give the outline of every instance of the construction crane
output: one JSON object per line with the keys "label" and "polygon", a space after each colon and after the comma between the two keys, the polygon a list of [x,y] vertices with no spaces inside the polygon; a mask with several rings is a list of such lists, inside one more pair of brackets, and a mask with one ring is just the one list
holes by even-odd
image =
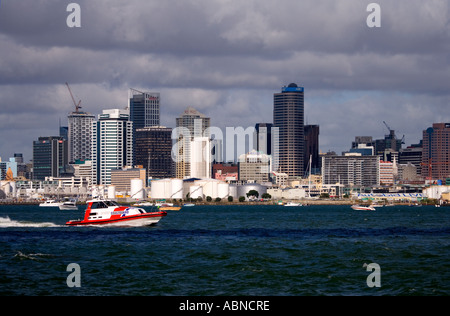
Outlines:
{"label": "construction crane", "polygon": [[80,108],[81,108],[80,103],[81,105],[81,99],[77,104],[76,102],[73,95],[69,85],[66,81],[66,85],[68,89],[72,99],[75,106],[75,112],[78,113]]}
{"label": "construction crane", "polygon": [[[395,134],[395,131],[390,128],[388,124],[384,121],[383,122],[385,126],[386,126],[389,131],[389,136],[390,136],[396,139],[397,141],[397,138]],[[405,144],[405,136],[404,134],[401,140],[401,144]]]}

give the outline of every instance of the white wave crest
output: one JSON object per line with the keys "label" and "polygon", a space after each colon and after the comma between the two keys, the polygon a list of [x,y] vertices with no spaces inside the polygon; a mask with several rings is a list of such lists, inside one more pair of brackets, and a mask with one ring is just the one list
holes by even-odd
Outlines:
{"label": "white wave crest", "polygon": [[49,222],[44,222],[38,223],[40,222],[33,222],[21,221],[11,220],[8,216],[6,217],[0,217],[0,228],[19,227],[61,227],[61,225],[59,225]]}
{"label": "white wave crest", "polygon": [[35,253],[26,254],[21,252],[22,251],[18,251],[13,257],[22,260],[24,260],[29,259],[27,260],[43,261],[47,259],[47,258],[51,258],[55,256],[49,254]]}

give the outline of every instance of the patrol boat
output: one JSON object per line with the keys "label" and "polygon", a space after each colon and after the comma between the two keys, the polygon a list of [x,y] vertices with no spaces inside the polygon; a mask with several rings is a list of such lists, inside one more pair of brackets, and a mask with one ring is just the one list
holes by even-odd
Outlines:
{"label": "patrol boat", "polygon": [[127,206],[119,206],[116,202],[107,200],[93,200],[87,202],[88,206],[85,212],[84,219],[74,220],[70,220],[65,224],[69,226],[107,226],[147,226],[154,225],[160,221],[162,217],[166,216],[167,212],[164,211],[148,212],[142,208],[139,208]]}

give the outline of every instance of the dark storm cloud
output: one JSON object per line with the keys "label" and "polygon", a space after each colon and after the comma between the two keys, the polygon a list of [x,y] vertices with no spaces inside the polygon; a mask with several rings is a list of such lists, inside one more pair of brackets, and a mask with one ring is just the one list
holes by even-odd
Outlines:
{"label": "dark storm cloud", "polygon": [[[73,105],[64,83],[68,81],[86,109],[97,115],[102,109],[127,106],[127,88],[162,92],[162,123],[173,127],[176,117],[189,105],[212,117],[212,124],[219,126],[246,126],[262,121],[271,122],[272,96],[285,84],[296,82],[306,87],[307,116],[321,127],[321,143],[331,146],[339,142],[336,135],[342,136],[339,147],[347,146],[361,128],[361,134],[375,134],[384,128],[382,122],[388,115],[396,120],[390,124],[411,133],[409,126],[416,126],[419,131],[437,120],[450,120],[445,110],[449,102],[450,62],[450,46],[449,1],[440,0],[422,1],[418,0],[378,1],[382,9],[381,28],[371,29],[366,24],[368,1],[340,0],[312,0],[308,1],[286,0],[193,0],[147,1],[98,0],[94,1],[24,0],[20,1],[3,1],[0,10],[0,133],[26,139],[30,144],[36,135],[12,135],[11,125],[35,127],[24,119],[25,113],[43,126],[54,126],[59,117],[65,118]],[[81,5],[81,28],[68,29],[66,7],[71,1]],[[0,146],[0,154],[6,156],[15,150],[3,142]],[[424,105],[435,110],[426,116],[427,122],[421,122]],[[350,116],[355,128],[341,129],[343,122],[348,123]],[[373,123],[364,123],[368,116]],[[19,112],[23,116],[15,123]],[[49,133],[43,127],[39,133]]]}

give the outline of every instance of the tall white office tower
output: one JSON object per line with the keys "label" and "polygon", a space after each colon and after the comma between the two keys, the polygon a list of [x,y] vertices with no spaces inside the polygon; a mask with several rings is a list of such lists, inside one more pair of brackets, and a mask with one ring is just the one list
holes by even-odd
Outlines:
{"label": "tall white office tower", "polygon": [[93,162],[93,184],[106,185],[111,184],[111,170],[121,168],[125,166],[132,166],[133,162],[133,122],[129,120],[129,111],[120,109],[112,109],[110,110],[103,110],[103,113],[99,115],[97,122],[93,122],[92,127],[92,138],[91,147]]}
{"label": "tall white office tower", "polygon": [[[176,128],[174,131],[174,138],[176,142],[173,151],[173,155],[176,167],[176,178],[183,179],[193,177],[191,173],[194,170],[195,175],[199,175],[195,170],[199,170],[200,162],[199,160],[206,156],[199,152],[208,149],[210,156],[211,152],[211,144],[206,145],[204,138],[209,140],[211,135],[209,131],[210,125],[210,119],[203,114],[192,108],[188,107],[180,117],[176,118]],[[207,157],[205,162],[211,166],[211,157]],[[194,158],[196,162],[195,167],[191,167],[191,162]],[[198,152],[192,153],[192,149],[199,150]],[[195,139],[197,139],[196,144],[191,144]],[[211,175],[211,171],[209,171],[209,175]]]}

